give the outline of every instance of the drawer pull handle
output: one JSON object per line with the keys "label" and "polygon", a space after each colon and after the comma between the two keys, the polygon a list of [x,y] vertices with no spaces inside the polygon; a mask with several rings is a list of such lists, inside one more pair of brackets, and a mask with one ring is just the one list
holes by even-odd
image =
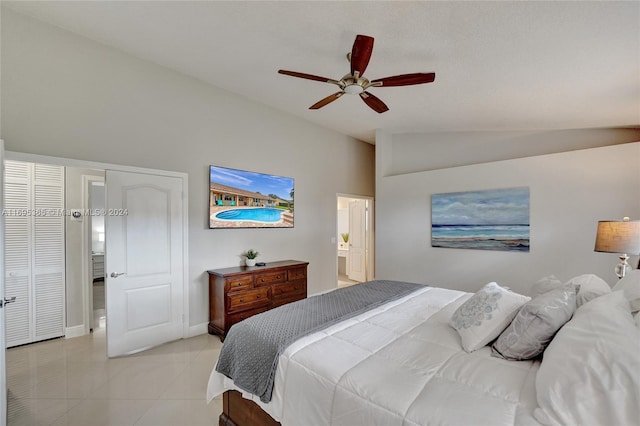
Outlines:
{"label": "drawer pull handle", "polygon": [[282,277],[278,275],[276,278],[276,279],[280,279]]}
{"label": "drawer pull handle", "polygon": [[242,302],[240,303],[244,302],[244,299],[239,299],[239,302]]}
{"label": "drawer pull handle", "polygon": [[256,298],[259,299],[262,297],[259,295],[258,294]]}

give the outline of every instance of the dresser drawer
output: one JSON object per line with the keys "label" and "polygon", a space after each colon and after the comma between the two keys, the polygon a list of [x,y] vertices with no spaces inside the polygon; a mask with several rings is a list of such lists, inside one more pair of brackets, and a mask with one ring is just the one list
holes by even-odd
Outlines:
{"label": "dresser drawer", "polygon": [[288,297],[293,294],[306,294],[306,286],[304,281],[298,281],[294,282],[274,285],[272,288],[272,295],[274,299],[280,297]]}
{"label": "dresser drawer", "polygon": [[229,292],[231,292],[249,289],[252,287],[253,281],[253,275],[247,275],[249,276],[244,276],[227,280],[229,287]]}
{"label": "dresser drawer", "polygon": [[287,271],[281,271],[279,272],[272,272],[259,274],[255,276],[255,282],[256,286],[270,285],[273,284],[285,282],[287,275]]}
{"label": "dresser drawer", "polygon": [[237,323],[252,316],[269,310],[271,308],[269,306],[265,306],[258,308],[240,312],[228,315],[229,323],[228,327],[230,328],[233,324]]}
{"label": "dresser drawer", "polygon": [[248,309],[261,306],[268,306],[270,302],[269,292],[270,288],[266,287],[258,288],[258,289],[235,293],[228,295],[228,311],[230,312]]}
{"label": "dresser drawer", "polygon": [[291,281],[303,279],[307,278],[306,277],[306,267],[302,268],[299,268],[291,269],[287,271],[288,275],[288,280]]}
{"label": "dresser drawer", "polygon": [[290,293],[273,298],[272,307],[273,308],[307,298],[305,293]]}

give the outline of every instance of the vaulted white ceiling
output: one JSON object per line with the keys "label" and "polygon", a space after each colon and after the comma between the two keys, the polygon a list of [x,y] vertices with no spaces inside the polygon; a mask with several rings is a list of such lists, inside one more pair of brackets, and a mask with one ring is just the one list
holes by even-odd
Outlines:
{"label": "vaulted white ceiling", "polygon": [[[201,1],[76,1],[2,2],[4,6],[185,74],[304,119],[366,141],[373,141],[375,129],[397,132],[496,131],[537,130],[640,126],[640,2],[527,2],[377,1],[373,2]],[[369,89],[389,106],[390,110],[380,115],[367,107],[358,96],[346,95],[316,112],[307,107],[336,91],[336,86],[277,74],[280,68],[339,79],[350,69],[346,57],[358,33],[376,38],[372,57],[365,76],[371,79],[413,72],[436,72],[435,83],[413,86]]]}

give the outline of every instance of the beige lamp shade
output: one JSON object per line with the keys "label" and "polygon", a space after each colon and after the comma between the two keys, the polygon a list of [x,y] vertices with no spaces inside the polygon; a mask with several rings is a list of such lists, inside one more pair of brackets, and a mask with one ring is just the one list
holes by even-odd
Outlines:
{"label": "beige lamp shade", "polygon": [[636,255],[640,254],[640,221],[599,221],[598,226],[594,251],[601,252],[616,253]]}

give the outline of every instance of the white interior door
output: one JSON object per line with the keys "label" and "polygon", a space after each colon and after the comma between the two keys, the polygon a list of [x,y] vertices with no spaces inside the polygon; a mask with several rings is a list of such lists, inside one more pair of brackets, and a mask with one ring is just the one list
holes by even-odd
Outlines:
{"label": "white interior door", "polygon": [[349,250],[348,275],[349,279],[362,282],[366,280],[366,221],[365,217],[366,213],[366,200],[354,200],[349,203]]}
{"label": "white interior door", "polygon": [[106,170],[105,247],[105,279],[107,323],[107,351],[109,357],[128,354],[183,337],[183,219],[183,198],[182,179],[174,177]]}
{"label": "white interior door", "polygon": [[17,297],[16,303],[5,313],[5,337],[8,347],[64,336],[65,332],[65,260],[64,243],[65,231],[63,215],[59,214],[64,206],[64,167],[19,161],[5,161],[4,166],[4,234],[4,274],[6,296]]}

